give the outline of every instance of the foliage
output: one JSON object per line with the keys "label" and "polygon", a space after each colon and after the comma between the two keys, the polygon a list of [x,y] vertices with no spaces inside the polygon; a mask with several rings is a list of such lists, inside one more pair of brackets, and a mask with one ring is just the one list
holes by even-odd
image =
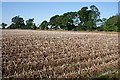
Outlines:
{"label": "foliage", "polygon": [[[100,12],[98,8],[94,5],[89,6],[91,7],[84,6],[86,7],[82,7],[79,11],[75,12],[67,12],[61,15],[56,15],[51,17],[48,23],[45,19],[41,24],[40,23],[39,29],[44,30],[46,30],[50,28],[51,29],[55,29],[70,30],[79,31],[77,30],[84,31],[96,31],[94,30],[101,31],[117,31],[118,22],[117,17],[119,16],[113,16],[107,19],[106,18],[100,19]],[[24,20],[23,18],[19,16],[16,16],[12,18],[12,24],[7,28],[18,29],[37,29],[37,27],[34,22],[34,18],[26,20],[26,25],[24,24]],[[3,27],[4,29],[4,26]]]}
{"label": "foliage", "polygon": [[43,30],[46,29],[47,31],[48,27],[48,22],[45,20],[44,20],[39,27],[39,29]]}
{"label": "foliage", "polygon": [[0,26],[2,26],[2,29],[5,29],[5,25],[6,26],[8,25],[5,23],[1,23]]}
{"label": "foliage", "polygon": [[23,18],[19,16],[16,16],[12,18],[12,22],[14,22],[10,25],[9,25],[8,29],[37,29],[37,27],[34,22],[34,18],[26,20],[26,24],[25,26],[24,19]]}
{"label": "foliage", "polygon": [[82,10],[78,11],[80,17],[79,17],[81,22],[80,23],[79,28],[80,26],[82,30],[90,30],[91,31],[96,29],[97,27],[97,22],[99,22],[100,18],[100,14],[99,10],[95,5],[91,5],[90,8],[92,10],[88,10],[88,7],[84,7],[80,9]]}
{"label": "foliage", "polygon": [[50,18],[50,22],[49,22],[50,24],[48,25],[52,25],[51,28],[53,29],[58,28],[60,27],[61,29],[70,30],[91,30],[89,31],[96,29],[97,22],[99,22],[100,17],[100,13],[97,7],[93,5],[89,7],[92,9],[90,10],[88,10],[88,7],[82,7],[81,10],[80,10],[77,12],[69,12],[65,13],[62,15],[56,15]]}
{"label": "foliage", "polygon": [[7,28],[14,29],[23,29],[25,25],[24,23],[24,19],[23,18],[19,16],[14,16],[16,17],[13,17],[11,21],[12,21],[12,24]]}
{"label": "foliage", "polygon": [[104,28],[104,31],[117,31],[117,16],[114,16],[110,17],[110,18],[106,20]]}
{"label": "foliage", "polygon": [[26,27],[24,28],[29,29],[36,29],[37,28],[34,22],[34,18],[26,20]]}

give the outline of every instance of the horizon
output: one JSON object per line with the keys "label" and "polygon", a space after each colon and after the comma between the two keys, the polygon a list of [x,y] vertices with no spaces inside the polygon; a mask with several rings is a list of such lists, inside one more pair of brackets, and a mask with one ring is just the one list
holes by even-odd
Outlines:
{"label": "horizon", "polygon": [[88,6],[86,7],[90,7],[90,5],[95,5],[99,10],[101,14],[101,19],[103,18],[107,18],[107,19],[112,16],[117,14],[118,12],[118,2],[2,2],[2,22],[4,22],[8,24],[9,26],[12,23],[11,20],[14,16],[18,16],[18,15],[23,18],[24,18],[25,21],[29,19],[30,18],[34,18],[34,23],[36,23],[36,25],[40,24],[41,22],[45,20],[49,21],[50,18],[55,15],[61,15],[67,12],[73,12],[78,11],[83,7]]}

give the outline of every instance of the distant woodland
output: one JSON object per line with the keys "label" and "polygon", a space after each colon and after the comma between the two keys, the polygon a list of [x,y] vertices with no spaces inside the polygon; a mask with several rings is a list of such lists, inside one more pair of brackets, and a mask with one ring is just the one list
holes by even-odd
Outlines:
{"label": "distant woodland", "polygon": [[[108,18],[109,19],[103,18],[101,20],[100,16],[101,14],[99,10],[95,5],[91,5],[89,8],[91,9],[88,9],[88,7],[82,7],[79,11],[75,12],[67,12],[61,15],[55,15],[50,18],[49,22],[45,20],[37,26],[36,25],[34,22],[34,18],[29,18],[31,19],[25,20],[20,16],[14,16],[11,20],[12,23],[10,25],[6,25],[8,24],[3,22],[1,23],[2,29],[32,29],[37,30],[35,29],[46,30],[65,30],[82,31],[118,31],[118,19],[117,21],[118,16],[117,14]],[[7,26],[9,27],[6,27]]]}

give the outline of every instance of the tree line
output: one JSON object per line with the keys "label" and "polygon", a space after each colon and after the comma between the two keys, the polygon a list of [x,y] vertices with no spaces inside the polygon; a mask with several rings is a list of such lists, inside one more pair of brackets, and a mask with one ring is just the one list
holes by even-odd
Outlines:
{"label": "tree line", "polygon": [[[82,7],[79,11],[75,12],[68,12],[61,15],[56,15],[50,18],[49,22],[48,23],[45,19],[38,27],[34,22],[34,18],[30,19],[29,19],[25,21],[24,20],[22,17],[18,16],[13,17],[11,20],[12,21],[11,25],[8,26],[7,29],[36,29],[47,30],[51,29],[58,30],[56,29],[65,30],[84,31],[97,31],[95,30],[100,31],[117,31],[118,20],[117,19],[118,15],[113,16],[108,19],[104,18],[101,19],[100,17],[100,13],[101,14],[99,10],[95,5],[91,5],[90,7]],[[8,25],[6,23],[2,23],[1,25],[4,30],[6,28],[4,27]],[[26,21],[26,25],[25,23]]]}
{"label": "tree line", "polygon": [[[25,26],[24,19],[23,18],[19,16],[16,16],[11,19],[12,23],[13,24],[11,24],[5,29],[37,29],[37,27],[34,22],[34,18],[26,20],[26,24]],[[4,29],[6,28],[4,27],[8,25],[6,23],[2,23],[1,25],[3,30]]]}

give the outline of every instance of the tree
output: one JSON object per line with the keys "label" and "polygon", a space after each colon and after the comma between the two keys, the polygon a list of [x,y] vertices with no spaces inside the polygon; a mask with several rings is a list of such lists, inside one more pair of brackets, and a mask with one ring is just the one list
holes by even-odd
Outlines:
{"label": "tree", "polygon": [[77,14],[77,12],[66,12],[68,13],[64,13],[62,16],[62,22],[61,20],[62,24],[62,27],[60,27],[67,30],[71,30],[77,27],[74,25],[76,24],[78,20],[76,19],[78,19]]}
{"label": "tree", "polygon": [[93,21],[90,20],[85,23],[87,24],[85,24],[87,29],[85,29],[91,31],[96,29],[96,28],[92,26],[94,25]]}
{"label": "tree", "polygon": [[[120,32],[120,26],[119,28],[120,22],[120,11],[118,14],[117,25],[117,31]],[[119,4],[120,4],[120,3],[119,2]]]}
{"label": "tree", "polygon": [[101,21],[100,20],[100,14],[99,10],[95,5],[91,5],[90,8],[91,9],[90,16],[90,20],[93,21],[93,27],[95,28],[97,26],[97,22]]}
{"label": "tree", "polygon": [[23,18],[19,16],[16,16],[12,18],[12,22],[13,22],[10,26],[9,28],[14,28],[17,29],[15,28],[20,29],[24,28],[25,24],[24,23],[24,19]]}
{"label": "tree", "polygon": [[43,30],[47,30],[48,28],[48,22],[45,20],[40,24],[39,29]]}
{"label": "tree", "polygon": [[118,19],[117,21],[118,17],[117,15],[115,16],[113,16],[106,20],[105,25],[104,27],[103,27],[105,31],[117,31],[117,27],[118,21],[117,23]]}
{"label": "tree", "polygon": [[98,22],[100,22],[100,14],[99,10],[95,5],[91,5],[90,8],[90,10],[88,10],[88,7],[82,7],[81,10],[80,10],[77,12],[69,12],[65,13],[62,15],[56,15],[50,18],[49,26],[50,24],[51,26],[51,28],[54,29],[58,29],[60,27],[61,29],[70,30],[91,30],[89,31],[97,29]]}
{"label": "tree", "polygon": [[101,26],[106,26],[105,22],[108,20],[106,18],[102,18],[101,23],[102,21]]}
{"label": "tree", "polygon": [[105,18],[103,18],[99,20],[100,22],[98,27],[97,28],[98,31],[104,31],[104,27],[107,25],[105,23],[107,19]]}
{"label": "tree", "polygon": [[37,29],[37,27],[34,22],[33,25],[30,27],[35,30]]}
{"label": "tree", "polygon": [[[90,15],[90,11],[86,9],[88,9],[88,7],[82,7],[81,10],[78,11],[80,22],[79,26],[77,26],[81,29],[79,30],[87,30],[88,28],[86,27],[89,27],[88,23]],[[89,23],[90,23],[90,22],[89,21]]]}
{"label": "tree", "polygon": [[49,26],[50,25],[51,25],[51,29],[58,29],[58,26],[62,26],[62,16],[56,15],[50,18]]}
{"label": "tree", "polygon": [[100,14],[99,10],[95,5],[91,5],[90,8],[90,10],[88,10],[88,7],[82,7],[81,10],[78,11],[80,22],[79,26],[77,27],[80,27],[81,30],[91,30],[89,31],[97,29],[97,22],[101,21],[100,20]]}
{"label": "tree", "polygon": [[88,18],[88,14],[87,11],[88,7],[82,7],[80,11],[78,11],[79,16],[81,23],[80,21],[81,26],[85,27],[86,21],[87,23],[89,16]]}
{"label": "tree", "polygon": [[26,27],[24,28],[29,29],[33,29],[33,26],[36,25],[32,22],[34,22],[34,18],[26,20]]}
{"label": "tree", "polygon": [[0,27],[1,25],[3,30],[4,29],[6,28],[4,27],[8,25],[5,23],[1,23]]}
{"label": "tree", "polygon": [[49,25],[53,26],[50,28],[55,29],[59,29],[59,28],[67,30],[71,30],[75,28],[75,25],[77,25],[79,20],[78,21],[78,17],[77,12],[68,12],[66,13],[62,14],[64,15],[56,15],[50,18],[50,20]]}

